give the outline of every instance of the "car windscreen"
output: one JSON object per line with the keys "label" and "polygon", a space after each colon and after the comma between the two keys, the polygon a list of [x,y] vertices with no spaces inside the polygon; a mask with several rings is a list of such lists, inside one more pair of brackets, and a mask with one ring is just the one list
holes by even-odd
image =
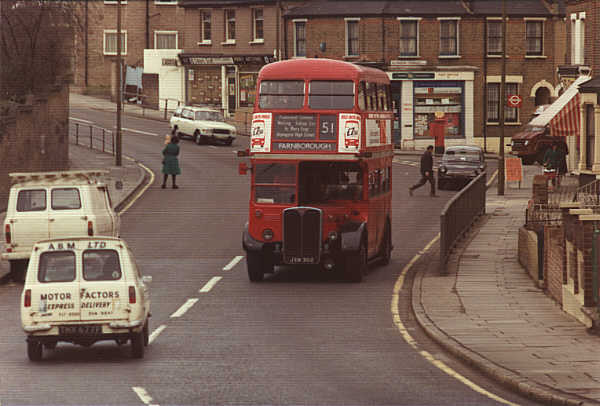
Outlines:
{"label": "car windscreen", "polygon": [[260,108],[267,109],[298,109],[302,108],[304,101],[304,81],[292,80],[263,80],[260,85],[259,104]]}
{"label": "car windscreen", "polygon": [[195,120],[200,121],[213,121],[222,122],[224,121],[224,117],[220,112],[212,111],[197,111],[195,114]]}
{"label": "car windscreen", "polygon": [[478,151],[462,150],[450,150],[452,151],[447,151],[444,155],[442,160],[445,162],[462,162],[477,163],[481,161],[481,156]]}
{"label": "car windscreen", "polygon": [[285,204],[294,203],[296,199],[296,165],[285,163],[257,163],[253,165],[254,179],[254,183],[255,203]]}
{"label": "car windscreen", "polygon": [[354,107],[354,83],[351,81],[311,81],[309,84],[309,107],[312,109],[349,110]]}
{"label": "car windscreen", "polygon": [[122,274],[119,257],[117,251],[108,249],[102,250],[85,250],[83,254],[83,279],[91,281],[110,281],[119,280]]}
{"label": "car windscreen", "polygon": [[38,269],[38,281],[43,283],[54,282],[70,282],[75,280],[75,254],[71,251],[53,251],[51,252],[45,252],[40,255]]}

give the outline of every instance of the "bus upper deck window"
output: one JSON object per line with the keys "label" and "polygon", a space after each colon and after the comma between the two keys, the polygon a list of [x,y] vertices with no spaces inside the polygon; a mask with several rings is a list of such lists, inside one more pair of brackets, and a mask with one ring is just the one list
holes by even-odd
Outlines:
{"label": "bus upper deck window", "polygon": [[309,85],[309,107],[313,109],[321,109],[346,110],[354,108],[354,83],[351,81],[311,81]]}
{"label": "bus upper deck window", "polygon": [[266,80],[261,82],[260,87],[259,104],[260,108],[269,109],[298,109],[302,108],[304,100],[304,81],[290,80]]}

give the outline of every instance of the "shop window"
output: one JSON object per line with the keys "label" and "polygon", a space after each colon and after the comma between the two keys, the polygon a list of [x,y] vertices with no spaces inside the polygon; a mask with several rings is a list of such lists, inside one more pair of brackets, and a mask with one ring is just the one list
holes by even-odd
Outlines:
{"label": "shop window", "polygon": [[526,54],[530,56],[539,56],[543,55],[543,21],[526,21]]}
{"label": "shop window", "polygon": [[239,75],[239,101],[240,107],[250,107],[254,106],[256,97],[256,86],[258,73],[254,72],[240,72]]}
{"label": "shop window", "polygon": [[420,137],[429,138],[434,136],[433,132],[434,126],[443,125],[444,133],[444,137],[464,137],[463,130],[463,82],[447,81],[416,81],[414,84],[414,134],[416,138]]}

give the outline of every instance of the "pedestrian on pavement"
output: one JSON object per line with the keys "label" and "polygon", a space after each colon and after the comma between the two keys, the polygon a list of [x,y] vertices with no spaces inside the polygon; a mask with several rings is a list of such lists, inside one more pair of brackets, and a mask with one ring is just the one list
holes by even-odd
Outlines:
{"label": "pedestrian on pavement", "polygon": [[553,175],[550,179],[553,186],[557,186],[557,180],[562,159],[563,155],[559,148],[559,142],[553,142],[551,149],[546,150],[544,157],[544,167],[554,171]]}
{"label": "pedestrian on pavement", "polygon": [[166,188],[166,185],[169,174],[172,176],[172,189],[178,189],[178,186],[176,184],[176,175],[182,174],[181,173],[178,160],[179,150],[180,150],[178,145],[179,141],[178,137],[174,135],[171,138],[170,143],[165,146],[162,152],[163,156],[163,163],[162,172],[164,175],[162,187],[163,189]]}
{"label": "pedestrian on pavement", "polygon": [[431,187],[430,194],[431,197],[437,197],[435,190],[435,182],[433,174],[433,155],[432,155],[434,147],[431,145],[429,145],[426,150],[421,157],[420,166],[421,178],[419,182],[409,188],[409,193],[411,197],[414,190],[422,186],[427,182],[429,182]]}

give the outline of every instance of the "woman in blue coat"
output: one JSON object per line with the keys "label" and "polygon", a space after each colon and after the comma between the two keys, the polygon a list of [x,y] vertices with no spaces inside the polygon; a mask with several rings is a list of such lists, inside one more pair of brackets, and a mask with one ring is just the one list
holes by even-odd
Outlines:
{"label": "woman in blue coat", "polygon": [[168,175],[172,175],[172,185],[173,189],[178,189],[178,186],[176,184],[176,175],[182,174],[178,162],[179,148],[178,144],[179,140],[177,136],[173,136],[168,144],[164,148],[162,152],[164,157],[163,161],[162,172],[164,175],[162,187],[163,189],[167,187],[166,186]]}

